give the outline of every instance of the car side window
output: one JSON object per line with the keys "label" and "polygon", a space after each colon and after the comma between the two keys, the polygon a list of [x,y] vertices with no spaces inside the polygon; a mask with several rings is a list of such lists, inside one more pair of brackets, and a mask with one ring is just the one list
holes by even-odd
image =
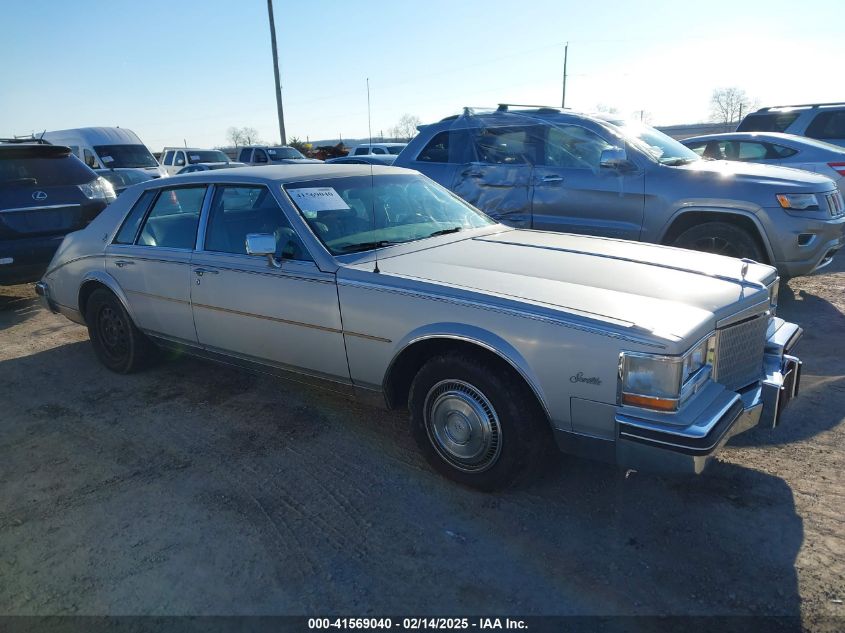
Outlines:
{"label": "car side window", "polygon": [[204,250],[216,252],[246,255],[246,235],[253,233],[272,234],[276,241],[276,258],[281,259],[291,259],[305,261],[312,261],[304,245],[288,221],[279,205],[265,186],[235,186],[217,186],[211,206],[205,240]]}
{"label": "car side window", "polygon": [[174,166],[185,166],[185,156],[184,152],[180,151],[175,153],[174,158]]}
{"label": "car side window", "polygon": [[246,163],[250,162],[250,158],[251,150],[250,148],[243,148],[240,152],[238,159],[239,162],[244,162]]}
{"label": "car side window", "polygon": [[449,163],[449,148],[450,132],[444,131],[435,135],[418,155],[416,159],[418,161],[441,163]]}
{"label": "car side window", "polygon": [[267,155],[265,151],[261,149],[255,149],[253,157],[253,162],[258,163],[267,163],[268,159]]}
{"label": "car side window", "polygon": [[162,164],[168,166],[172,166],[173,164],[173,160],[174,152],[170,150],[168,150],[165,154],[163,159]]}
{"label": "car side window", "polygon": [[207,186],[194,186],[192,187],[168,188],[161,190],[145,222],[137,243],[140,245],[190,250],[194,249],[201,207]]}
{"label": "car side window", "polygon": [[474,144],[478,161],[487,164],[536,164],[542,141],[538,133],[537,126],[506,126],[504,127],[489,127],[478,130],[474,136]]}
{"label": "car side window", "polygon": [[737,159],[741,161],[753,161],[762,160],[773,157],[768,156],[767,148],[763,143],[753,142],[740,142],[737,152]]}
{"label": "car side window", "polygon": [[361,147],[357,148],[356,149],[354,155],[367,155],[369,152],[369,148]]}
{"label": "car side window", "polygon": [[775,144],[770,144],[770,148],[772,153],[774,154],[776,158],[785,158],[793,156],[798,153],[798,150],[784,146]]}
{"label": "car side window", "polygon": [[688,143],[686,146],[700,156],[703,156],[708,143],[701,141],[703,142]]}
{"label": "car side window", "polygon": [[574,125],[548,127],[544,156],[544,165],[565,168],[598,170],[602,151],[613,146],[602,137],[588,129]]}
{"label": "car side window", "polygon": [[823,112],[817,115],[807,128],[806,135],[811,138],[822,139],[845,139],[845,110],[833,111]]}
{"label": "car side window", "polygon": [[387,153],[383,148],[378,147],[374,147],[373,149],[372,147],[372,153],[375,154],[379,154],[383,155]]}
{"label": "car side window", "polygon": [[120,244],[129,245],[134,244],[141,222],[157,192],[154,190],[148,190],[141,195],[125,219],[113,242],[115,244]]}
{"label": "car side window", "polygon": [[97,167],[97,162],[96,158],[94,154],[91,150],[87,149],[83,149],[83,162],[88,166],[94,169],[98,168]]}

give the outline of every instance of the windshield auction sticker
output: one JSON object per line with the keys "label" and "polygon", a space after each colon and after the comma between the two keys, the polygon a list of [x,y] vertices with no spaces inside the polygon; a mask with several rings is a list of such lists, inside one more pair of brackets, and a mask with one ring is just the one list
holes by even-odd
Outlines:
{"label": "windshield auction sticker", "polygon": [[339,194],[331,187],[321,187],[317,188],[305,188],[287,189],[287,192],[300,209],[304,212],[312,212],[334,210],[348,210],[350,208]]}

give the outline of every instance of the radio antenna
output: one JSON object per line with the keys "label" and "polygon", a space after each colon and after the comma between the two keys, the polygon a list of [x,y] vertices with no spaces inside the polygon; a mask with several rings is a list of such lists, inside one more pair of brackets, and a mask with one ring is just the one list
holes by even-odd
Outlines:
{"label": "radio antenna", "polygon": [[[370,162],[371,188],[371,202],[372,224],[372,239],[375,244],[374,252],[375,258],[373,273],[380,273],[378,265],[378,241],[376,238],[376,229],[377,231],[375,208],[375,194],[374,183],[373,164]],[[367,98],[368,126],[369,150],[368,155],[372,152],[371,108],[370,105],[370,94],[369,77],[366,78]]]}

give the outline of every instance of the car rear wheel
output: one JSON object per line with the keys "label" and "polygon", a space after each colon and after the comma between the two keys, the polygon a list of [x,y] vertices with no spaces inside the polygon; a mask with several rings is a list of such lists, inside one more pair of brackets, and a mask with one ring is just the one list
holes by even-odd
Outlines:
{"label": "car rear wheel", "polygon": [[125,374],[134,372],[148,365],[155,355],[156,348],[135,326],[122,304],[113,293],[105,289],[96,289],[88,299],[85,316],[90,338],[98,359],[109,369],[115,372]]}
{"label": "car rear wheel", "polygon": [[463,484],[483,490],[495,490],[525,481],[537,475],[544,464],[552,443],[548,424],[533,395],[514,372],[466,354],[455,353],[433,358],[422,367],[413,381],[409,400],[414,438],[428,461],[437,470],[446,476]]}
{"label": "car rear wheel", "polygon": [[764,253],[754,236],[744,228],[724,222],[708,222],[688,229],[679,235],[672,245],[683,248],[739,258],[746,258],[758,261],[765,261]]}

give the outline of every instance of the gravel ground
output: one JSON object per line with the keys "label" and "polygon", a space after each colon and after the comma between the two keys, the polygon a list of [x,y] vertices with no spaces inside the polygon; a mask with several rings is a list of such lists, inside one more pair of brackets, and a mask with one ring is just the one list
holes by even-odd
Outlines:
{"label": "gravel ground", "polygon": [[845,504],[842,468],[845,463],[845,257],[823,274],[796,280],[781,290],[781,314],[805,327],[803,391],[776,431],[756,430],[734,439],[704,476],[693,479],[626,474],[609,466],[563,456],[542,481],[528,488],[490,496],[461,488],[435,475],[415,450],[404,415],[374,410],[322,391],[185,358],[175,358],[136,376],[114,376],[96,361],[84,329],[40,308],[29,286],[0,289],[0,614],[603,614],[800,615],[807,627],[834,630],[845,621]]}

